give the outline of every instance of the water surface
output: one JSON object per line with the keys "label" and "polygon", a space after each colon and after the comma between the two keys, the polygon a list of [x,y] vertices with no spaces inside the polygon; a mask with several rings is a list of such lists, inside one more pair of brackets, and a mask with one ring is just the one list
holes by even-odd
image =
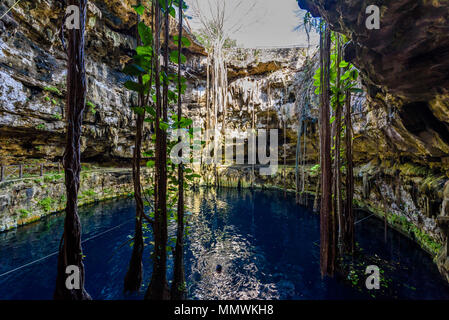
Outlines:
{"label": "water surface", "polygon": [[[274,191],[202,190],[188,194],[186,201],[190,208],[188,238],[186,245],[186,279],[190,299],[373,299],[449,299],[449,289],[430,257],[413,242],[397,232],[389,229],[385,245],[384,239],[383,222],[371,216],[356,225],[356,235],[360,253],[354,261],[352,267],[356,275],[348,279],[346,273],[333,279],[322,279],[319,270],[319,216],[295,204],[292,198],[284,199],[281,192]],[[151,276],[150,245],[146,247],[144,257],[144,283],[141,293],[125,296],[122,292],[123,280],[131,252],[128,238],[134,231],[134,204],[132,199],[122,199],[80,208],[83,231],[83,246],[86,270],[86,289],[94,299],[141,299]],[[56,275],[56,253],[63,228],[63,215],[53,215],[30,225],[0,234],[0,299],[51,299]],[[375,263],[382,271],[382,290],[374,292],[365,288],[363,274],[366,266]],[[218,264],[224,268],[219,274],[215,271]],[[359,219],[367,217],[367,213],[359,212]],[[2,276],[6,272],[16,268],[20,269]],[[173,235],[175,230],[172,226],[169,231]],[[172,265],[169,263],[169,280]],[[26,265],[37,260],[34,264]]]}

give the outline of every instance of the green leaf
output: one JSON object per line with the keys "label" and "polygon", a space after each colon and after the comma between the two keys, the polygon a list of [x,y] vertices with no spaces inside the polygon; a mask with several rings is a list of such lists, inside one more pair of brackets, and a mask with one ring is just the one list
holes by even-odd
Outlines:
{"label": "green leaf", "polygon": [[147,84],[150,80],[150,75],[148,74],[144,74],[142,77],[143,84]]}
{"label": "green leaf", "polygon": [[193,124],[193,120],[188,118],[181,118],[181,120],[179,124],[180,124],[180,127],[185,128],[186,128]]}
{"label": "green leaf", "polygon": [[134,5],[132,6],[136,12],[137,14],[142,15],[143,15],[144,11],[145,11],[145,7],[141,4],[139,5]]}
{"label": "green leaf", "polygon": [[[181,42],[183,47],[187,48],[191,46],[191,43],[189,39],[183,36],[182,38],[181,36]],[[179,40],[179,36],[177,35],[176,34],[173,38],[175,43],[177,43],[178,45]]]}
{"label": "green leaf", "polygon": [[166,131],[169,127],[170,126],[166,123],[162,121],[160,121],[159,125],[160,129]]}
{"label": "green leaf", "polygon": [[126,88],[132,91],[135,91],[140,93],[144,91],[145,90],[144,86],[138,83],[131,81],[126,81],[124,85]]}
{"label": "green leaf", "polygon": [[174,18],[176,18],[176,12],[174,8],[172,7],[170,7],[169,10],[169,14]]}
{"label": "green leaf", "polygon": [[349,66],[349,63],[343,60],[342,60],[339,65],[340,68],[345,68]]}
{"label": "green leaf", "polygon": [[178,96],[177,95],[176,93],[171,90],[168,91],[168,96],[171,101],[177,101]]}
{"label": "green leaf", "polygon": [[146,72],[145,71],[143,68],[138,65],[134,63],[124,66],[126,67],[121,71],[124,73],[131,76],[139,76]]}
{"label": "green leaf", "polygon": [[155,109],[151,106],[147,106],[146,105],[145,110],[149,113],[154,117],[156,117],[156,113]]}
{"label": "green leaf", "polygon": [[142,43],[146,46],[151,46],[151,45],[153,42],[153,36],[151,28],[146,25],[145,24],[144,22],[140,22],[138,25],[138,32],[142,41]]}
{"label": "green leaf", "polygon": [[140,107],[134,107],[132,108],[135,113],[139,115],[143,115],[145,111],[144,108]]}
{"label": "green leaf", "polygon": [[364,92],[363,89],[357,88],[351,88],[350,91],[356,93],[363,93]]}
{"label": "green leaf", "polygon": [[155,166],[155,161],[153,160],[149,160],[148,162],[147,160],[146,166],[150,168],[156,167]]}
{"label": "green leaf", "polygon": [[[178,64],[178,54],[179,54],[178,50],[175,50],[170,53],[170,61],[174,62],[172,63]],[[187,59],[186,58],[182,53],[181,55],[181,63],[186,63]]]}
{"label": "green leaf", "polygon": [[137,54],[141,56],[152,56],[153,52],[153,50],[151,46],[138,46],[136,49]]}
{"label": "green leaf", "polygon": [[151,56],[145,55],[134,55],[133,58],[134,62],[145,70],[145,71],[150,72],[150,71],[152,67],[151,60]]}
{"label": "green leaf", "polygon": [[359,72],[355,69],[354,68],[351,72],[351,76],[354,81],[357,80],[358,76],[359,76]]}
{"label": "green leaf", "polygon": [[342,82],[343,81],[349,78],[351,74],[351,73],[350,71],[346,71],[341,78]]}

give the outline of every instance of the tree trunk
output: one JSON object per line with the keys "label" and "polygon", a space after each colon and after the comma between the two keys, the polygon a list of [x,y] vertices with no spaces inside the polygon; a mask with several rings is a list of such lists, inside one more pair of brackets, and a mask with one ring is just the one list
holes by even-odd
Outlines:
{"label": "tree trunk", "polygon": [[142,260],[144,245],[143,239],[142,222],[144,212],[144,208],[141,191],[140,171],[142,135],[144,119],[144,115],[140,113],[137,117],[137,126],[136,131],[135,146],[133,154],[133,168],[134,196],[136,203],[136,216],[134,238],[133,249],[127,273],[126,273],[124,281],[124,292],[133,291],[139,291],[142,281],[142,268],[143,270]]}
{"label": "tree trunk", "polygon": [[321,173],[319,170],[318,175],[317,182],[315,191],[315,195],[313,207],[313,212],[318,212],[318,204],[320,201],[320,196],[321,178]]}
{"label": "tree trunk", "polygon": [[300,157],[302,161],[301,150],[301,138],[303,122],[303,109],[301,109],[299,113],[299,126],[297,134],[296,156],[295,163],[295,177],[296,191],[295,196],[296,204],[300,204],[300,186],[299,169]]}
{"label": "tree trunk", "polygon": [[[177,235],[174,260],[174,276],[171,291],[171,300],[181,300],[185,299],[186,292],[185,288],[184,255],[184,184],[183,165],[181,162],[178,166],[178,192],[177,215]],[[181,54],[182,44],[181,40],[182,36],[182,14],[183,0],[179,0],[179,21],[178,62],[178,87],[181,88]],[[182,113],[182,107],[181,92],[178,92],[178,109],[177,111],[178,121],[181,121]],[[181,157],[182,159],[182,152]]]}
{"label": "tree trunk", "polygon": [[[155,23],[156,27],[155,48],[155,57],[156,105],[156,139],[155,162],[156,183],[155,198],[155,218],[153,226],[154,241],[153,264],[153,271],[150,284],[145,295],[145,299],[162,300],[169,298],[169,292],[166,278],[167,262],[166,250],[167,240],[167,210],[166,205],[167,183],[167,170],[166,166],[167,150],[167,135],[165,131],[160,128],[160,118],[167,122],[167,84],[164,82],[163,95],[163,102],[162,104],[160,85],[160,58],[160,33],[161,11],[159,0],[155,7]],[[168,66],[168,18],[168,9],[165,16],[165,37],[166,41],[164,59],[165,66]],[[168,0],[166,0],[164,5],[168,8]]]}
{"label": "tree trunk", "polygon": [[283,127],[283,181],[283,195],[285,199],[287,197],[286,192],[286,183],[287,179],[286,174],[286,155],[287,151],[286,144],[286,117],[287,116],[283,115],[283,119],[282,123]]}
{"label": "tree trunk", "polygon": [[[126,275],[124,281],[124,292],[132,292],[139,291],[142,281],[142,276],[143,268],[142,259],[144,246],[142,226],[142,221],[144,213],[144,206],[141,192],[142,192],[140,177],[141,167],[141,150],[143,130],[145,116],[143,112],[142,114],[137,114],[135,144],[133,154],[132,168],[134,189],[134,196],[136,204],[136,216],[134,237],[132,254]],[[137,42],[137,46],[141,45],[140,37],[137,30],[137,27],[140,21],[140,16],[137,14],[136,34]],[[144,110],[145,98],[143,94],[139,93],[139,106]],[[141,75],[139,77],[139,84],[143,83]]]}
{"label": "tree trunk", "polygon": [[321,128],[320,126],[321,152],[321,180],[322,190],[320,214],[320,252],[321,272],[322,276],[328,275],[333,276],[335,265],[336,250],[335,245],[335,221],[332,206],[332,175],[331,152],[331,134],[329,114],[330,114],[329,103],[329,92],[330,86],[329,82],[330,66],[330,53],[331,39],[329,26],[325,25],[324,38],[322,34],[321,57],[321,73],[322,79],[321,83],[322,87],[321,93],[320,120]]}
{"label": "tree trunk", "polygon": [[[85,275],[81,242],[81,226],[77,208],[77,199],[80,183],[81,160],[80,149],[80,143],[83,113],[85,108],[86,92],[86,84],[84,54],[84,38],[87,0],[69,0],[67,5],[78,5],[80,10],[80,28],[68,30],[67,92],[66,99],[66,117],[67,123],[66,146],[63,158],[65,173],[65,181],[67,200],[64,227],[64,233],[60,244],[57,267],[56,287],[54,293],[54,299],[77,300],[87,300],[91,298],[84,288]],[[76,266],[79,271],[79,285],[78,289],[68,289],[65,282],[67,278],[66,270],[67,266]]]}
{"label": "tree trunk", "polygon": [[354,224],[353,201],[354,186],[353,171],[352,148],[352,132],[351,109],[351,94],[349,90],[346,93],[346,113],[345,117],[346,131],[345,135],[346,143],[346,158],[347,162],[346,169],[346,194],[345,217],[345,224],[344,245],[347,252],[354,253]]}
{"label": "tree trunk", "polygon": [[[302,155],[301,178],[301,184],[302,182],[301,191],[300,204],[305,205],[306,205],[307,199],[305,191],[306,179],[305,164],[306,166],[306,156],[307,152],[306,152],[307,132],[307,123],[304,119],[303,130],[303,150]],[[307,108],[308,107],[308,103],[307,102],[306,107]]]}
{"label": "tree trunk", "polygon": [[[340,101],[340,91],[338,91],[337,96],[335,119],[335,152],[334,159],[335,181],[335,191],[336,215],[338,219],[338,246],[341,252],[342,248],[342,235],[343,231],[342,206],[341,179],[341,173],[340,169],[341,165],[340,157],[341,137],[341,129],[342,107]],[[339,67],[341,60],[341,48],[340,35],[336,34],[337,50],[337,59],[336,63],[337,73],[337,89],[340,90],[341,84],[340,77],[341,79],[341,68]]]}

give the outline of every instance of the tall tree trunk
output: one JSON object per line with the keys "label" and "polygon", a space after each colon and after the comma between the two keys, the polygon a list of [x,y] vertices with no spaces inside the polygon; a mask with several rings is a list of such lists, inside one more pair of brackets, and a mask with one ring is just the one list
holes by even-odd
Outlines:
{"label": "tall tree trunk", "polygon": [[[174,276],[171,291],[171,300],[181,300],[185,299],[186,290],[185,289],[184,255],[184,184],[183,165],[181,162],[178,166],[178,192],[177,215],[177,235],[174,262]],[[178,51],[178,88],[181,88],[181,54],[182,44],[181,40],[182,36],[182,14],[183,0],[179,0],[179,12]],[[182,106],[181,93],[179,89],[178,96],[178,108],[177,113],[178,121],[181,121],[182,113]]]}
{"label": "tall tree trunk", "polygon": [[142,260],[144,245],[143,240],[142,221],[144,212],[144,208],[141,191],[140,171],[141,153],[142,134],[144,119],[144,114],[138,114],[137,119],[135,147],[133,153],[133,168],[134,196],[136,203],[136,216],[133,249],[127,273],[126,273],[124,281],[124,292],[133,291],[139,291],[142,281],[142,268],[143,270]]}
{"label": "tall tree trunk", "polygon": [[295,181],[296,189],[295,196],[296,204],[300,204],[300,182],[299,171],[300,157],[302,161],[301,150],[301,140],[303,121],[303,112],[304,114],[303,108],[301,108],[299,114],[299,126],[297,134],[296,154],[295,165]]}
{"label": "tall tree trunk", "polygon": [[283,115],[283,119],[282,123],[283,127],[283,181],[283,195],[285,199],[287,197],[286,192],[286,183],[287,179],[286,174],[286,155],[287,151],[286,140],[286,117],[287,116]]}
{"label": "tall tree trunk", "polygon": [[319,171],[318,174],[319,178],[318,176],[315,192],[315,196],[313,206],[313,212],[318,212],[318,205],[320,201],[320,196],[321,178],[321,171]]}
{"label": "tall tree trunk", "polygon": [[341,43],[339,34],[335,34],[336,36],[337,48],[337,59],[336,63],[337,73],[337,97],[335,119],[335,149],[334,160],[335,182],[335,199],[336,207],[335,205],[337,220],[338,218],[338,246],[341,251],[342,249],[342,236],[344,225],[343,227],[342,213],[342,204],[341,181],[341,173],[340,169],[341,165],[340,157],[341,137],[341,129],[342,107],[340,102],[341,72],[341,68],[339,67],[341,60]]}
{"label": "tall tree trunk", "polygon": [[[166,142],[167,136],[166,132],[160,128],[160,118],[167,122],[167,84],[164,82],[163,103],[161,98],[160,68],[160,46],[161,10],[159,1],[156,1],[155,12],[156,35],[155,40],[155,55],[156,107],[156,137],[155,168],[156,172],[155,209],[155,218],[153,226],[154,242],[153,265],[153,270],[150,284],[145,295],[145,299],[161,300],[169,298],[169,292],[166,278],[167,264],[166,248],[167,242],[167,209],[166,205],[167,183],[167,170],[166,166],[167,150],[167,146]],[[165,19],[165,32],[166,50],[164,54],[164,61],[166,68],[168,65],[168,10],[166,10]],[[168,0],[166,0],[165,4],[168,9]]]}
{"label": "tall tree trunk", "polygon": [[[80,183],[81,160],[80,149],[80,142],[83,113],[85,108],[86,92],[86,84],[84,54],[84,38],[87,0],[69,0],[67,5],[77,5],[80,10],[80,28],[68,30],[67,92],[66,99],[66,117],[67,123],[66,146],[63,158],[65,173],[65,182],[67,199],[64,231],[59,249],[56,283],[54,294],[54,299],[78,300],[86,300],[91,298],[84,288],[85,275],[81,242],[81,226],[77,208],[77,199]],[[79,286],[75,284],[77,289],[67,289],[66,284],[67,275],[66,270],[67,266],[76,266],[79,271]]]}
{"label": "tall tree trunk", "polygon": [[351,93],[348,89],[346,92],[346,112],[345,117],[346,131],[345,135],[346,143],[346,193],[345,218],[345,226],[344,245],[347,252],[354,253],[354,221],[353,204],[354,184],[353,171],[352,148],[352,132],[351,109]]}
{"label": "tall tree trunk", "polygon": [[[304,205],[306,202],[305,186],[306,184],[306,175],[305,171],[306,159],[307,133],[307,123],[304,119],[303,128],[303,148],[302,157],[301,176],[302,184],[301,191],[300,204]],[[308,103],[307,102],[306,107],[307,108],[308,107]]]}
{"label": "tall tree trunk", "polygon": [[321,272],[322,276],[328,275],[333,276],[335,265],[336,250],[335,245],[335,221],[332,206],[332,175],[331,152],[331,134],[329,114],[330,114],[329,103],[329,92],[330,86],[329,82],[330,68],[330,55],[331,37],[329,27],[325,24],[324,37],[322,30],[321,61],[321,75],[322,79],[321,83],[322,87],[321,93],[320,120],[321,128],[320,126],[321,152],[321,179],[322,191],[320,215],[320,252]]}
{"label": "tall tree trunk", "polygon": [[[143,267],[142,260],[144,245],[143,239],[142,222],[144,211],[144,206],[141,192],[142,192],[140,176],[141,168],[141,149],[143,132],[143,128],[145,115],[138,113],[136,121],[136,129],[135,144],[133,153],[132,168],[134,191],[134,196],[136,204],[136,215],[135,228],[132,253],[127,273],[126,273],[124,281],[124,291],[127,292],[139,291],[142,281],[142,273]],[[139,92],[138,106],[144,109],[145,98],[143,94]],[[137,15],[136,33],[137,45],[138,47],[141,43],[137,28],[140,21],[140,16]],[[141,75],[138,80],[141,85],[143,83]]]}

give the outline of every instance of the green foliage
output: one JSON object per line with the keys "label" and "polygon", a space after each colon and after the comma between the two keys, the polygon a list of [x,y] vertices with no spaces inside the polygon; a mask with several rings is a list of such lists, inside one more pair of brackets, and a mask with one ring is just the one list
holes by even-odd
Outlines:
{"label": "green foliage", "polygon": [[[191,126],[194,121],[183,117],[178,121],[177,115],[168,108],[168,122],[158,118],[155,110],[156,100],[156,76],[154,60],[158,58],[153,56],[155,51],[153,30],[142,21],[138,26],[138,32],[142,44],[135,49],[136,53],[122,71],[129,76],[123,85],[127,89],[144,97],[143,102],[138,105],[134,105],[130,108],[134,113],[144,116],[144,121],[155,126],[158,119],[160,129],[167,132],[171,129],[181,128],[185,129]],[[173,147],[177,144],[177,141],[167,141],[167,218],[172,221],[177,219],[176,209],[178,200],[178,177],[177,166],[172,163],[169,156]],[[175,104],[180,94],[184,94],[187,87],[185,78],[181,76],[181,85],[178,84],[178,74],[166,72],[163,67],[160,71],[160,85],[168,85],[168,104]],[[143,191],[144,196],[145,214],[154,220],[155,213],[154,204],[155,186],[154,181],[151,185]],[[177,50],[171,50],[168,53],[170,61],[175,64],[186,63],[187,57]],[[159,1],[163,12],[167,12],[174,17],[176,13],[174,6],[179,6],[179,0],[169,1],[170,7],[165,7],[165,1]],[[152,149],[142,153],[147,160],[146,167],[155,169],[154,153]],[[190,40],[186,37],[173,36],[174,44],[181,44],[182,49],[191,46]],[[140,15],[144,14],[146,8],[141,6],[134,6],[134,10]],[[186,176],[186,181],[193,181],[199,176],[191,173]],[[150,232],[148,224],[144,223],[143,228],[145,232]],[[152,141],[156,140],[155,132],[151,137]],[[166,249],[171,250],[171,245]],[[184,3],[184,8],[188,7]]]}
{"label": "green foliage", "polygon": [[[170,61],[176,64],[179,64],[178,57],[179,53],[178,50],[175,50],[170,53]],[[186,58],[183,54],[180,55],[181,59],[181,63],[183,64],[186,63],[187,59]]]}
{"label": "green foliage", "polygon": [[51,198],[49,197],[45,197],[47,198],[44,198],[39,201],[38,200],[38,204],[46,213],[50,212],[53,205],[55,201]]}
{"label": "green foliage", "polygon": [[86,105],[89,109],[89,110],[94,116],[96,113],[96,108],[95,104],[91,103],[93,102],[88,101],[87,100]]}
{"label": "green foliage", "polygon": [[[346,96],[346,90],[359,93],[364,91],[359,88],[356,88],[359,72],[353,65],[343,60],[342,59],[337,67],[338,55],[336,51],[336,34],[332,32],[332,41],[334,45],[334,52],[330,55],[331,61],[330,72],[329,76],[331,95],[331,104],[334,109],[337,103],[337,102],[344,103]],[[318,68],[313,77],[314,81],[313,86],[316,87],[315,94],[319,95],[321,90],[321,68]],[[340,35],[341,42],[344,42],[340,45],[344,46],[348,40],[344,36]],[[337,75],[340,68],[341,74],[339,86],[338,84]]]}
{"label": "green foliage", "polygon": [[82,192],[83,197],[84,196],[86,196],[90,198],[94,197],[96,194],[95,190],[91,189],[89,189]]}
{"label": "green foliage", "polygon": [[58,121],[62,120],[62,115],[59,113],[55,113],[57,114],[53,114],[52,117],[56,120],[60,120]]}
{"label": "green foliage", "polygon": [[318,173],[318,172],[320,169],[320,164],[318,164],[314,165],[311,169],[310,167],[310,172],[314,174]]}
{"label": "green foliage", "polygon": [[54,182],[59,180],[64,176],[61,174],[53,174],[49,175],[45,175],[44,178],[44,182]]}
{"label": "green foliage", "polygon": [[45,124],[43,123],[39,124],[36,126],[36,129],[41,130],[45,130],[46,128]]}
{"label": "green foliage", "polygon": [[62,95],[61,91],[58,88],[50,86],[46,86],[48,87],[44,87],[44,91],[47,91],[60,96],[61,95]]}
{"label": "green foliage", "polygon": [[22,219],[24,219],[28,217],[31,213],[31,212],[25,209],[19,209],[18,211],[20,215],[19,217]]}
{"label": "green foliage", "polygon": [[134,10],[135,10],[137,14],[142,15],[143,15],[144,12],[146,8],[141,4],[137,5],[134,5],[132,6]]}
{"label": "green foliage", "polygon": [[[183,36],[182,38],[181,36],[181,43],[182,47],[187,48],[191,46],[191,43],[189,39]],[[174,42],[178,45],[179,41],[179,36],[177,35],[176,34],[173,38]]]}

